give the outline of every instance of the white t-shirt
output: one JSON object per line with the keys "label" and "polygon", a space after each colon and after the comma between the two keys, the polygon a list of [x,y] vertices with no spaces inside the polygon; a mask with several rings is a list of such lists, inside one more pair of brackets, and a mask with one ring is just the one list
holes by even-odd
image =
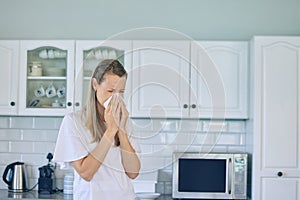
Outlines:
{"label": "white t-shirt", "polygon": [[[88,182],[81,178],[78,173],[74,169],[74,181],[73,194],[74,200],[128,200],[134,200],[134,189],[130,178],[125,173],[121,160],[121,155],[120,148],[115,146],[113,144],[108,152],[104,161],[90,182]],[[82,120],[82,111],[71,113],[66,115],[63,120],[60,128],[54,154],[54,161],[59,163],[62,169],[71,167],[70,162],[78,160],[86,156],[96,147],[97,143],[92,141],[92,136],[85,126],[84,120]],[[140,149],[139,144],[132,134],[133,133],[128,133],[131,145],[139,155]]]}

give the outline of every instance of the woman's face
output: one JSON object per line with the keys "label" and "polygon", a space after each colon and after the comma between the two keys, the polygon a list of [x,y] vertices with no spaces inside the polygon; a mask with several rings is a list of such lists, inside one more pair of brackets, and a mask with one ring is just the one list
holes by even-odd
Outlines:
{"label": "woman's face", "polygon": [[104,79],[99,85],[94,77],[93,80],[93,86],[96,91],[96,94],[98,102],[102,105],[107,99],[115,93],[119,93],[123,96],[125,90],[126,82],[126,76],[119,77],[118,75],[110,73],[108,73],[104,75]]}

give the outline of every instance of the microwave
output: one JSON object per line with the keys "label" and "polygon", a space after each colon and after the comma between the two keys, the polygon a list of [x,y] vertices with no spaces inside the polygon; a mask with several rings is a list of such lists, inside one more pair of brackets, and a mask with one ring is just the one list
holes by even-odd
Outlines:
{"label": "microwave", "polygon": [[205,153],[207,154],[192,152],[175,152],[173,155],[173,168],[172,191],[172,198],[205,199],[247,199],[247,162],[248,158],[247,154],[233,153]]}

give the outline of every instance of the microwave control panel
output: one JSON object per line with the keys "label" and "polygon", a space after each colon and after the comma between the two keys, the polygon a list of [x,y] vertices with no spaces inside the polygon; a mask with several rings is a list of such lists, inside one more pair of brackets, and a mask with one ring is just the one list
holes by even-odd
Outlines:
{"label": "microwave control panel", "polygon": [[235,196],[245,196],[247,192],[247,155],[243,154],[236,154],[234,158],[234,170],[233,174],[234,186],[233,184],[234,189],[233,191]]}

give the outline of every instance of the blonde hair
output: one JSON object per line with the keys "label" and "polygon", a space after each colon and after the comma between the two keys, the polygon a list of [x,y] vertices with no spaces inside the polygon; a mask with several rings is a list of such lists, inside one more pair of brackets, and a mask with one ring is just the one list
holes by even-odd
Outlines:
{"label": "blonde hair", "polygon": [[[93,142],[99,142],[103,135],[106,129],[106,128],[104,121],[103,122],[104,116],[99,112],[97,107],[99,103],[96,96],[96,92],[93,87],[93,84],[92,79],[94,78],[96,79],[98,84],[101,84],[105,79],[105,74],[110,73],[118,75],[119,77],[123,77],[123,76],[127,77],[127,73],[122,64],[117,60],[116,60],[109,59],[101,61],[95,69],[91,78],[90,84],[89,86],[88,97],[85,109],[86,124],[86,128],[89,130],[92,135],[93,139]],[[115,141],[115,145],[119,147],[119,140],[116,133]]]}

